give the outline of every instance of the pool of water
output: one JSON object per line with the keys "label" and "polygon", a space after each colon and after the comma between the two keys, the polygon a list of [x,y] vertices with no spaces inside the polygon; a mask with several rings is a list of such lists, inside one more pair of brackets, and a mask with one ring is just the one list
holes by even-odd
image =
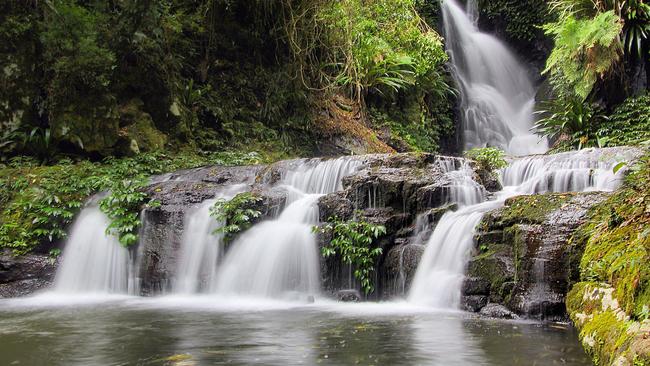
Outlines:
{"label": "pool of water", "polygon": [[171,365],[180,366],[229,364],[306,365],[467,365],[591,365],[578,342],[574,329],[567,325],[481,319],[463,312],[443,312],[397,303],[342,304],[318,301],[312,304],[271,302],[259,300],[226,300],[203,297],[123,298],[100,299],[36,297],[37,298],[0,301],[0,353],[3,365]]}

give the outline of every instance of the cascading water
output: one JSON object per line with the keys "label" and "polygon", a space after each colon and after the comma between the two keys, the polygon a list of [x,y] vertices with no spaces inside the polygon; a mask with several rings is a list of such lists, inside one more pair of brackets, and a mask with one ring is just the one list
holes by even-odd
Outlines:
{"label": "cascading water", "polygon": [[476,227],[485,213],[501,207],[507,198],[519,195],[549,192],[560,192],[597,190],[610,191],[617,188],[621,181],[623,170],[613,174],[613,167],[620,161],[627,161],[631,157],[612,154],[606,150],[587,149],[577,153],[573,152],[548,156],[532,156],[516,160],[507,168],[502,171],[503,190],[496,193],[494,200],[463,206],[457,211],[444,214],[435,228],[429,240],[415,275],[408,297],[409,301],[441,308],[458,308],[460,301],[460,289],[464,276],[465,267],[473,246],[473,240]]}
{"label": "cascading water", "polygon": [[[534,125],[533,115],[535,90],[526,70],[516,58],[499,40],[492,36],[478,31],[476,19],[472,19],[452,0],[444,0],[442,6],[446,43],[454,70],[454,74],[461,93],[461,106],[465,144],[466,148],[491,146],[502,148],[510,154],[518,156],[545,152],[547,148],[547,141],[530,132]],[[468,8],[473,9],[470,1]],[[472,11],[473,17],[477,14]]]}
{"label": "cascading water", "polygon": [[119,243],[116,237],[106,234],[106,230],[109,224],[109,220],[96,205],[83,209],[76,221],[75,221],[63,252],[62,262],[56,275],[55,281],[54,292],[66,294],[109,293],[121,294],[134,293],[135,276],[130,264],[131,263],[129,251]]}
{"label": "cascading water", "polygon": [[211,291],[216,287],[217,267],[223,251],[223,234],[214,232],[225,223],[216,220],[210,214],[210,209],[218,199],[230,199],[245,188],[245,185],[235,185],[226,187],[216,195],[215,199],[211,199],[204,202],[195,210],[188,215],[185,221],[186,228],[183,233],[181,248],[181,254],[176,273],[176,278],[173,288],[173,292],[186,294],[195,293],[203,290]]}
{"label": "cascading water", "polygon": [[340,158],[335,160],[303,162],[283,178],[282,185],[288,190],[287,206],[277,219],[260,223],[250,229],[234,242],[217,274],[217,283],[216,292],[220,294],[278,298],[294,295],[313,295],[318,293],[320,288],[319,263],[318,251],[315,236],[312,232],[312,226],[318,223],[318,212],[317,201],[322,195],[342,189],[341,178],[354,172],[360,163],[354,158]]}

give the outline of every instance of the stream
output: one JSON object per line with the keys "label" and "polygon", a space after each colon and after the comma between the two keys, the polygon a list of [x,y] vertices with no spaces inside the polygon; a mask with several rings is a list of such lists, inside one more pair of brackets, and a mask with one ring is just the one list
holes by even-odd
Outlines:
{"label": "stream", "polygon": [[347,364],[414,365],[590,365],[590,361],[583,351],[571,326],[561,324],[481,319],[463,312],[440,312],[401,303],[348,304],[321,302],[308,305],[264,300],[241,302],[197,296],[187,297],[83,299],[76,303],[69,298],[49,299],[50,306],[43,308],[35,298],[0,302],[0,321],[2,365],[222,365],[264,364],[269,365],[306,364],[340,365]]}

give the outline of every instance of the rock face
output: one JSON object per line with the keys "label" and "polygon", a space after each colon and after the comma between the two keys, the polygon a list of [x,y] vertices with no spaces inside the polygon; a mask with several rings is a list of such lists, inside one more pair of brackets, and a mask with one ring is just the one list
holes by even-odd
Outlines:
{"label": "rock face", "polygon": [[[141,290],[144,295],[152,295],[166,292],[171,289],[171,284],[177,265],[186,216],[195,209],[203,202],[214,197],[224,185],[241,184],[251,189],[256,174],[262,170],[264,166],[247,166],[243,167],[207,167],[177,172],[153,178],[153,184],[148,187],[148,192],[151,198],[161,203],[159,207],[145,209],[140,216],[143,223],[140,233],[140,240],[137,250],[140,267]],[[268,208],[275,207],[269,203]]]}
{"label": "rock face", "polygon": [[550,194],[515,197],[507,200],[504,207],[486,214],[479,226],[476,241],[476,254],[468,264],[468,277],[463,287],[464,304],[468,310],[479,311],[486,303],[495,303],[503,305],[514,313],[527,317],[558,320],[566,318],[565,298],[570,284],[576,281],[575,269],[581,257],[580,249],[570,243],[569,238],[576,228],[585,221],[588,209],[604,200],[607,195],[603,193],[582,193]]}
{"label": "rock face", "polygon": [[38,254],[28,254],[17,258],[7,251],[0,255],[0,298],[16,297],[28,295],[51,286],[56,269],[56,261],[52,258],[46,255]]}
{"label": "rock face", "polygon": [[[363,166],[354,174],[343,179],[344,190],[323,196],[319,201],[320,219],[324,221],[334,216],[344,220],[351,219],[354,215],[374,224],[386,226],[386,234],[374,244],[383,249],[383,253],[379,259],[375,274],[375,292],[368,298],[375,299],[385,299],[405,294],[414,275],[429,234],[444,212],[455,207],[449,204],[449,192],[454,183],[448,174],[449,170],[457,169],[467,161],[461,158],[443,157],[427,154],[397,154],[393,155],[370,155],[365,157]],[[341,263],[341,258],[334,256],[321,261],[323,289],[334,295],[340,289],[353,288],[360,289],[354,278],[351,267]],[[331,239],[323,235],[318,239],[322,247]],[[477,173],[476,180],[480,179]]]}

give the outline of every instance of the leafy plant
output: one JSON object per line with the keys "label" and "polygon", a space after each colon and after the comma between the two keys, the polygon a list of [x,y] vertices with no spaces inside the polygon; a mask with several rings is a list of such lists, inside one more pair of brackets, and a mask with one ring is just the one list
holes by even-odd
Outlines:
{"label": "leafy plant", "polygon": [[210,208],[210,215],[224,224],[214,231],[214,233],[224,234],[224,242],[229,243],[240,233],[250,228],[253,224],[253,220],[261,216],[261,212],[252,207],[256,204],[263,200],[262,198],[250,192],[245,192],[237,195],[230,200],[220,199],[216,201],[214,205]]}
{"label": "leafy plant", "polygon": [[505,152],[497,148],[489,147],[484,148],[475,148],[465,152],[465,157],[473,160],[477,162],[479,168],[486,171],[491,172],[501,169],[507,166],[508,164],[504,157],[505,157]]}
{"label": "leafy plant", "polygon": [[134,179],[128,179],[118,180],[117,183],[112,185],[109,195],[100,201],[100,209],[108,216],[111,221],[106,231],[106,235],[116,235],[123,246],[127,247],[137,243],[137,234],[140,224],[139,213],[142,207],[147,200],[147,194],[142,191],[146,184],[146,179],[142,177],[138,177]]}
{"label": "leafy plant", "polygon": [[621,40],[619,36],[623,27],[623,20],[613,11],[599,13],[593,18],[581,19],[574,16],[571,12],[567,13],[556,22],[546,24],[544,28],[547,35],[553,37],[555,45],[551,54],[547,60],[546,67],[543,73],[549,74],[556,90],[562,95],[573,94],[585,100],[590,93],[597,79],[610,71],[619,58],[622,50]]}
{"label": "leafy plant", "polygon": [[362,220],[354,221],[344,221],[336,217],[332,217],[322,226],[313,228],[313,232],[330,233],[332,237],[331,241],[321,249],[322,257],[328,257],[336,255],[340,255],[343,262],[354,266],[354,275],[360,282],[362,288],[366,295],[374,291],[374,285],[370,277],[374,271],[375,259],[382,254],[382,248],[371,248],[373,240],[386,233],[386,227],[379,225],[375,225]]}
{"label": "leafy plant", "polygon": [[542,116],[536,123],[535,127],[538,132],[544,135],[559,140],[556,144],[560,149],[571,148],[575,148],[580,149],[584,147],[605,146],[607,139],[598,131],[609,119],[600,106],[584,101],[577,97],[568,97],[570,98],[553,100],[542,104],[542,108],[537,113]]}
{"label": "leafy plant", "polygon": [[596,134],[603,140],[605,146],[639,145],[650,140],[650,95],[646,93],[645,95],[629,98],[621,105],[616,108],[607,122],[600,125]]}

